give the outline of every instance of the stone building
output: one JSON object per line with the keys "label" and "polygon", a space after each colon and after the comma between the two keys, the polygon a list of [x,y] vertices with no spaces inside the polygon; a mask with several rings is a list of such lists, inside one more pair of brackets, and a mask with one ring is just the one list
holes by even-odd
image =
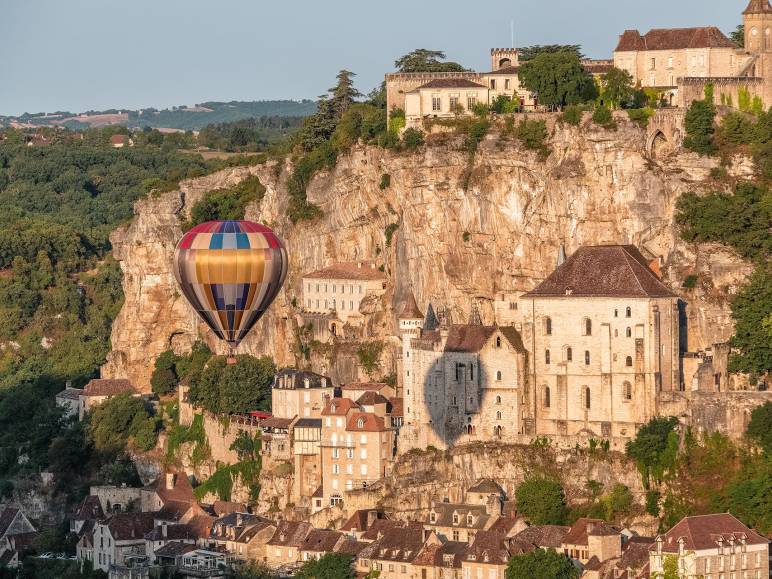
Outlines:
{"label": "stone building", "polygon": [[509,439],[520,430],[520,394],[526,384],[527,370],[526,352],[520,335],[515,328],[475,325],[440,325],[434,315],[428,316],[421,326],[417,325],[417,312],[404,309],[399,318],[403,347],[402,372],[404,423],[400,433],[400,451],[431,446],[444,449],[455,443],[477,440]]}
{"label": "stone building", "polygon": [[585,565],[594,558],[601,563],[621,556],[622,548],[622,533],[601,519],[579,518],[570,528],[562,540],[560,548],[565,555]]}
{"label": "stone building", "polygon": [[92,379],[87,383],[79,397],[79,405],[78,412],[79,420],[83,420],[84,416],[90,411],[90,409],[114,396],[122,394],[128,394],[134,396],[140,396],[139,392],[129,380],[125,379]]}
{"label": "stone building", "polygon": [[488,90],[486,86],[477,82],[463,78],[450,78],[448,79],[435,79],[419,86],[405,95],[405,111],[407,126],[418,126],[424,118],[454,118],[459,115],[471,112],[477,104],[488,105]]}
{"label": "stone building", "polygon": [[629,72],[636,83],[662,91],[670,105],[686,107],[694,100],[703,98],[705,85],[711,83],[714,87],[715,104],[729,103],[738,106],[740,90],[747,90],[751,97],[758,96],[767,107],[772,100],[772,8],[767,0],[751,0],[743,14],[745,29],[745,45],[739,48],[716,27],[654,29],[643,35],[637,30],[625,30],[614,52],[614,65]]}
{"label": "stone building", "polygon": [[301,325],[312,326],[312,338],[325,343],[338,336],[344,336],[344,325],[355,326],[361,325],[364,317],[360,310],[363,301],[374,296],[380,296],[385,292],[386,276],[373,262],[353,262],[351,263],[337,263],[316,271],[304,275],[302,279],[302,304]]}
{"label": "stone building", "polygon": [[272,389],[272,413],[276,418],[313,417],[319,417],[327,401],[334,396],[334,388],[331,380],[327,377],[312,372],[299,370],[291,368],[286,368],[279,371],[275,376]]}
{"label": "stone building", "polygon": [[523,433],[553,436],[584,434],[599,437],[632,437],[638,427],[657,415],[657,396],[659,392],[679,390],[680,386],[679,299],[662,283],[645,258],[633,245],[582,246],[538,286],[521,297],[519,308],[529,360],[530,382],[534,386],[525,397],[527,408],[523,409]]}
{"label": "stone building", "polygon": [[336,505],[342,502],[345,491],[365,488],[384,476],[387,466],[395,457],[395,431],[386,423],[386,416],[366,411],[356,403],[346,397],[331,400],[322,413],[322,435],[321,450],[323,495],[324,505]]}
{"label": "stone building", "polygon": [[650,570],[653,576],[663,573],[666,560],[671,557],[676,559],[679,576],[690,579],[701,577],[707,579],[767,579],[769,575],[769,540],[749,528],[729,513],[686,517],[664,534],[658,535],[650,550]]}

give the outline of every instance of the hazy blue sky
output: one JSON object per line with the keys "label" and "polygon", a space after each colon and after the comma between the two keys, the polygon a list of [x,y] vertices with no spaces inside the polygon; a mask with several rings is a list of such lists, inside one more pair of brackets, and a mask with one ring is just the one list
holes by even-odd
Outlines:
{"label": "hazy blue sky", "polygon": [[81,111],[86,109],[160,107],[214,100],[253,100],[283,98],[313,98],[332,85],[336,71],[344,67],[357,73],[358,87],[365,92],[377,84],[399,55],[418,47],[445,50],[450,58],[477,69],[488,69],[490,47],[510,45],[510,19],[515,21],[516,44],[579,43],[590,58],[610,57],[619,34],[626,28],[640,28],[715,25],[729,33],[739,22],[748,0],[487,0],[391,0],[387,2],[349,0],[0,0],[0,114],[62,110]]}

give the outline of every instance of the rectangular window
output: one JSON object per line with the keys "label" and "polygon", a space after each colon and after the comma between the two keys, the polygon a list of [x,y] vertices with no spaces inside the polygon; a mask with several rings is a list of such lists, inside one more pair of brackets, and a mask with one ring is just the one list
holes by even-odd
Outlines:
{"label": "rectangular window", "polygon": [[672,69],[673,67],[673,58],[672,56],[668,58],[668,68]]}
{"label": "rectangular window", "polygon": [[449,99],[450,111],[453,112],[456,110],[459,105],[459,99],[458,95],[450,95]]}
{"label": "rectangular window", "polygon": [[440,95],[433,95],[432,98],[432,111],[437,112],[441,111],[441,99]]}
{"label": "rectangular window", "polygon": [[361,450],[360,448],[360,459],[365,460],[367,459],[367,450],[366,448],[362,448]]}
{"label": "rectangular window", "polygon": [[477,103],[477,98],[476,94],[472,93],[468,94],[467,95],[467,109],[471,111],[475,106]]}
{"label": "rectangular window", "polygon": [[360,467],[360,474],[363,476],[367,476],[368,472],[367,471],[367,464],[361,464]]}
{"label": "rectangular window", "polygon": [[650,61],[650,70],[656,70],[656,58],[651,58]]}
{"label": "rectangular window", "polygon": [[495,79],[491,79],[490,82],[490,88],[493,90],[497,89],[496,88],[496,81]]}
{"label": "rectangular window", "polygon": [[508,90],[510,89],[511,81],[510,79],[505,79],[505,89]]}

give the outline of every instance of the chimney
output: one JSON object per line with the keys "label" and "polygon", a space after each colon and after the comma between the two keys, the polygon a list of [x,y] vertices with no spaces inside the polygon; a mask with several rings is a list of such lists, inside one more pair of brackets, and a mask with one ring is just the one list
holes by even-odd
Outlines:
{"label": "chimney", "polygon": [[168,537],[168,533],[167,524],[165,523],[163,524],[162,525],[162,536],[163,538],[167,538]]}
{"label": "chimney", "polygon": [[243,525],[243,518],[241,514],[239,513],[237,513],[236,518],[236,526],[238,527],[242,527]]}
{"label": "chimney", "polygon": [[176,475],[173,473],[166,473],[166,487],[164,487],[168,490],[173,490],[175,486],[176,479]]}
{"label": "chimney", "polygon": [[377,511],[372,510],[367,512],[367,527],[370,528],[374,522],[378,517],[378,515]]}

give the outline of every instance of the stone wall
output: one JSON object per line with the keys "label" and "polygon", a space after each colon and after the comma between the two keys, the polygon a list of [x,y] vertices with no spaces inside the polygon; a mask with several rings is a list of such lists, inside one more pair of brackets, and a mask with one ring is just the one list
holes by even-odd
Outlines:
{"label": "stone wall", "polygon": [[764,100],[765,83],[763,79],[758,77],[752,78],[724,77],[720,78],[683,78],[679,80],[678,107],[688,108],[693,101],[705,99],[704,89],[708,83],[713,84],[714,96],[714,104],[718,105],[727,104],[721,98],[730,99],[731,106],[737,108],[739,104],[739,92],[741,88],[747,89],[752,99],[757,96]]}

